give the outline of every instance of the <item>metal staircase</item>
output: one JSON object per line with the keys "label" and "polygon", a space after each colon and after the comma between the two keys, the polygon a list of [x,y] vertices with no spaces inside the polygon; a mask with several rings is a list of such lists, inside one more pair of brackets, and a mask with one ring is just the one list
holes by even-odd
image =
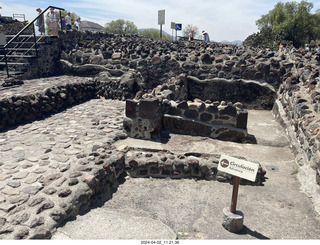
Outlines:
{"label": "metal staircase", "polygon": [[65,10],[57,7],[49,6],[39,15],[31,22],[22,29],[18,34],[14,35],[3,35],[3,33],[0,33],[0,73],[8,74],[7,76],[20,74],[25,72],[29,68],[30,62],[29,64],[30,59],[34,59],[38,57],[38,48],[41,44],[43,40],[43,36],[36,36],[34,24],[46,11],[52,8],[60,10],[60,16],[61,14],[61,10]]}

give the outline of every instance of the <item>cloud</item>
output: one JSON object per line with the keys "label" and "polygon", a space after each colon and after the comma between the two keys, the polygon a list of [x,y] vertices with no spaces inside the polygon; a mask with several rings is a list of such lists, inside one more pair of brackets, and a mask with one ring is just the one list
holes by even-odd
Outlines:
{"label": "cloud", "polygon": [[[262,15],[267,13],[274,7],[278,0],[213,0],[210,1],[206,0],[188,1],[182,0],[131,0],[118,0],[114,1],[100,0],[54,0],[46,1],[40,0],[36,1],[24,0],[6,0],[4,4],[0,4],[3,8],[0,13],[11,15],[14,13],[25,13],[28,20],[34,19],[37,15],[35,8],[40,7],[45,8],[50,5],[64,8],[69,11],[74,12],[84,20],[93,21],[103,25],[113,20],[122,19],[131,21],[139,28],[155,28],[160,29],[158,25],[158,10],[166,9],[165,22],[163,30],[171,34],[171,22],[181,23],[183,28],[189,24],[196,26],[200,30],[206,30],[209,34],[211,40],[219,41],[224,40],[232,41],[238,39],[243,40],[248,36],[258,31],[255,23]],[[310,1],[314,3],[314,11],[320,8],[320,1]],[[286,0],[280,2],[288,2]]]}
{"label": "cloud", "polygon": [[[102,25],[114,20],[122,18],[134,22],[140,28],[159,28],[157,21],[158,10],[166,9],[166,22],[162,29],[171,34],[170,22],[182,23],[183,27],[189,24],[196,26],[201,30],[204,29],[208,31],[212,37],[211,39],[219,41],[223,39],[227,39],[231,40],[238,39],[242,39],[256,31],[255,21],[260,17],[252,13],[257,12],[252,10],[252,6],[258,9],[262,5],[251,0],[241,1],[231,0],[227,1],[223,0],[209,1],[205,0],[189,1],[175,0],[177,1],[158,1],[152,0],[148,1],[144,0],[129,1],[125,0],[109,1],[93,0],[89,2],[85,0],[78,0],[74,13],[80,13],[84,10],[91,15],[85,15],[81,14],[83,19],[89,19],[97,21]],[[66,2],[66,8],[74,8],[72,2]]]}

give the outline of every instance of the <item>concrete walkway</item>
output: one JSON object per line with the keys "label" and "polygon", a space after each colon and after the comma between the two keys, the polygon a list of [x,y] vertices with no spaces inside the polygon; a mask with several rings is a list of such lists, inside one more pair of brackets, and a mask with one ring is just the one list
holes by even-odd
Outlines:
{"label": "concrete walkway", "polygon": [[244,213],[244,230],[239,234],[230,233],[222,227],[222,209],[230,205],[231,200],[232,186],[228,183],[191,179],[176,180],[168,179],[138,179],[126,177],[108,202],[94,208],[85,215],[78,216],[73,220],[58,228],[52,239],[184,239],[320,239],[320,216],[315,212],[312,202],[305,194],[300,191],[300,184],[297,178],[299,173],[294,156],[289,147],[289,143],[284,131],[274,119],[270,111],[249,111],[249,121],[248,130],[254,137],[258,144],[239,144],[231,142],[224,142],[202,137],[195,137],[171,134],[168,142],[164,143],[133,139],[129,138],[115,142],[116,146],[127,145],[134,148],[149,149],[166,149],[177,153],[182,152],[194,152],[242,156],[251,161],[258,161],[267,172],[265,181],[262,186],[240,185],[237,209]]}

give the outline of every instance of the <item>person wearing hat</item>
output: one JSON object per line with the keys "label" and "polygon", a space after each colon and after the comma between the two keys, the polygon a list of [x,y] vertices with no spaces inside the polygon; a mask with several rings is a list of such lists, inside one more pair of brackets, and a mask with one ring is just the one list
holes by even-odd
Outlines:
{"label": "person wearing hat", "polygon": [[204,30],[203,29],[202,33],[204,37],[204,42],[210,42],[209,36],[207,32]]}
{"label": "person wearing hat", "polygon": [[[38,29],[41,34],[41,35],[45,35],[45,28],[44,21],[44,17],[42,14],[42,16],[38,18],[36,24],[38,27]],[[36,10],[38,13],[39,16],[42,12],[43,11],[39,8],[38,8]]]}

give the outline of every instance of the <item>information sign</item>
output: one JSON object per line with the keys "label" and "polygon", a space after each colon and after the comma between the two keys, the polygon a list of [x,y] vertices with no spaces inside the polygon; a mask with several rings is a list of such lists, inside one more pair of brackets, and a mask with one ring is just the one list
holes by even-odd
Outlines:
{"label": "information sign", "polygon": [[241,178],[249,180],[253,182],[255,181],[259,166],[259,164],[232,157],[225,155],[221,155],[221,157],[219,161],[218,170]]}
{"label": "information sign", "polygon": [[158,10],[158,24],[160,25],[164,25],[165,23],[165,10]]}

